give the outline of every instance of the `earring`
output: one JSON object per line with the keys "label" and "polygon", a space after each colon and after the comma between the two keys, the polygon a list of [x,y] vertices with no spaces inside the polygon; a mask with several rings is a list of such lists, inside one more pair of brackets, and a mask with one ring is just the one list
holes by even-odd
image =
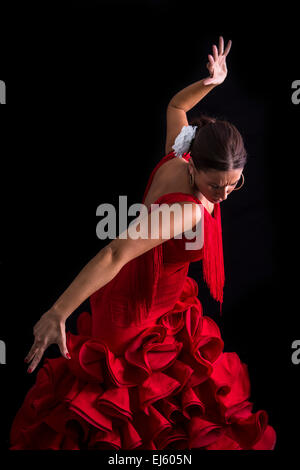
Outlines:
{"label": "earring", "polygon": [[188,166],[187,169],[189,176],[190,185],[193,186],[194,184],[194,174],[193,174],[190,172]]}
{"label": "earring", "polygon": [[234,188],[234,190],[239,190],[244,184],[245,179],[243,173],[241,174],[242,178],[242,183],[238,188]]}

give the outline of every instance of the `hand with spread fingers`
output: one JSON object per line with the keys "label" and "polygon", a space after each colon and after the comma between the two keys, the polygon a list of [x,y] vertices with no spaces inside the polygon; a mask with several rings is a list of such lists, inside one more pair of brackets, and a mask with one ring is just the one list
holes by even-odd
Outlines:
{"label": "hand with spread fingers", "polygon": [[70,359],[66,344],[66,337],[65,320],[54,309],[50,309],[45,313],[43,314],[38,322],[33,326],[33,331],[35,338],[34,343],[26,357],[24,362],[28,363],[32,361],[27,371],[32,373],[39,363],[46,349],[52,344],[58,344],[61,354],[68,359]]}
{"label": "hand with spread fingers", "polygon": [[209,61],[206,65],[211,76],[203,80],[203,85],[218,85],[222,83],[225,79],[227,75],[226,58],[230,50],[232,43],[230,39],[224,51],[224,40],[222,36],[219,37],[219,47],[213,44],[213,56],[209,54],[208,57]]}

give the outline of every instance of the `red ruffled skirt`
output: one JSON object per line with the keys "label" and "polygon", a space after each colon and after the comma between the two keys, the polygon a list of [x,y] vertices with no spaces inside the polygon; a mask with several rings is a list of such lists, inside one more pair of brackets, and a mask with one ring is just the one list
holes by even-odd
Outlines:
{"label": "red ruffled skirt", "polygon": [[247,367],[234,352],[223,353],[223,344],[218,326],[211,318],[203,315],[201,305],[197,297],[198,286],[192,278],[187,277],[185,287],[180,298],[172,310],[159,318],[156,324],[146,328],[131,341],[124,354],[116,356],[104,342],[92,336],[91,315],[87,312],[82,313],[77,320],[78,335],[67,332],[67,347],[72,359],[68,360],[63,357],[51,359],[45,358],[42,366],[38,371],[35,384],[28,392],[13,421],[10,433],[10,450],[81,450],[85,449],[138,450],[184,449],[223,450],[273,450],[276,442],[276,433],[268,423],[268,416],[265,410],[252,411],[253,404],[249,401],[250,387]]}

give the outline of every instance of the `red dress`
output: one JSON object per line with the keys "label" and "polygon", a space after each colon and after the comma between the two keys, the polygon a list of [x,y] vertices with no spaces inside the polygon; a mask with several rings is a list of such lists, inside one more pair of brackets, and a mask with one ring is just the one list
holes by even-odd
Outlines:
{"label": "red dress", "polygon": [[[210,317],[204,315],[198,296],[198,284],[187,275],[190,262],[202,259],[205,279],[213,296],[222,304],[224,274],[220,210],[219,204],[215,204],[213,216],[204,209],[204,246],[199,250],[184,250],[185,237],[168,240],[126,264],[114,278],[90,297],[91,313],[84,312],[77,318],[77,335],[67,331],[67,345],[71,360],[60,357],[51,359],[45,358],[42,366],[38,371],[35,383],[27,394],[13,421],[10,433],[10,450],[44,449],[61,450],[99,449],[128,450],[192,449],[215,450],[273,450],[276,442],[276,433],[268,423],[268,414],[262,410],[252,412],[253,405],[250,401],[250,384],[246,365],[242,363],[235,352],[223,352],[223,343],[218,326]],[[168,193],[155,202],[200,201],[193,196],[183,193]],[[156,170],[176,154],[172,152],[162,158],[151,173],[142,202],[144,201]],[[139,320],[131,320],[133,308]]]}

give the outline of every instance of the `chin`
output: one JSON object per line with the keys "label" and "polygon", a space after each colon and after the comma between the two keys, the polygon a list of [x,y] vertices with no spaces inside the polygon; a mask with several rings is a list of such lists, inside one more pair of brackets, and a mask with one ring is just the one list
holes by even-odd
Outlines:
{"label": "chin", "polygon": [[222,202],[222,200],[220,199],[207,198],[210,202],[215,204],[218,203]]}

